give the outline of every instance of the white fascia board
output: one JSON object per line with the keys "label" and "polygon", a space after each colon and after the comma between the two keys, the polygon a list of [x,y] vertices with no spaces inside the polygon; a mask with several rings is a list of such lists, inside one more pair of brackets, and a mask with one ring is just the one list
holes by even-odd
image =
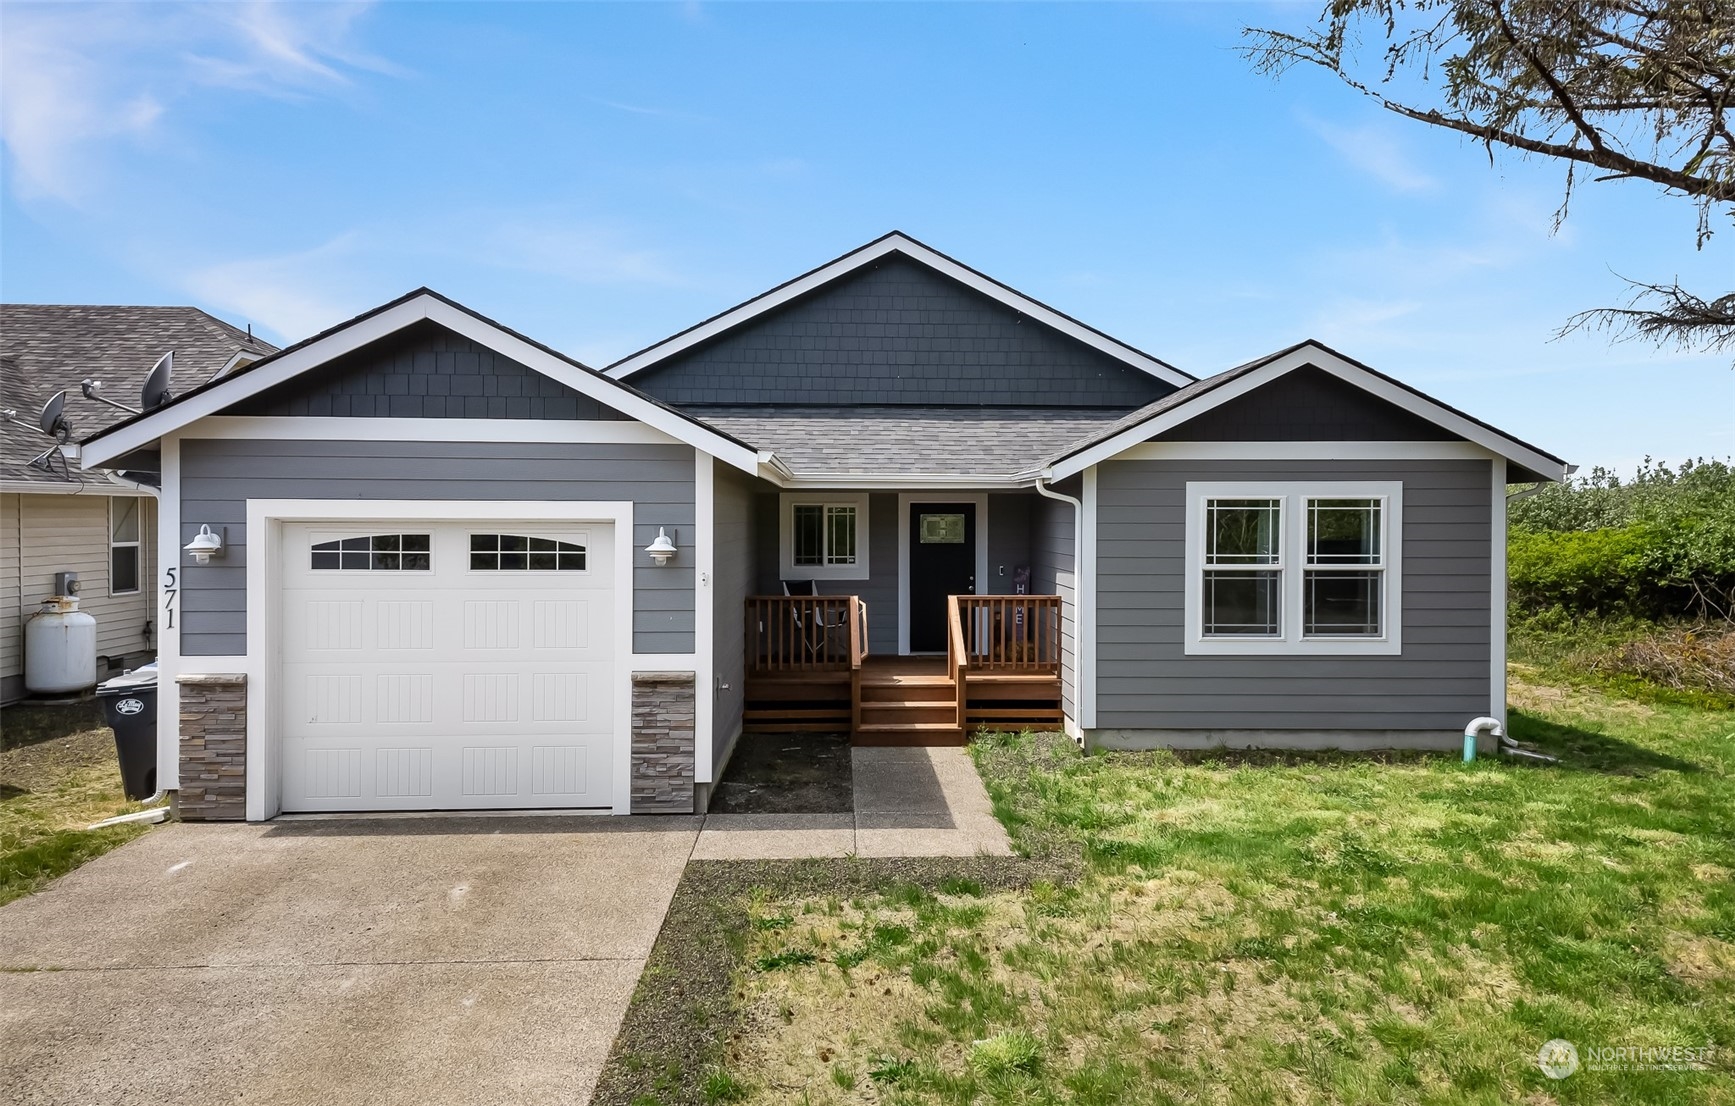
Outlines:
{"label": "white fascia board", "polygon": [[1478,444],[1462,441],[1366,441],[1180,442],[1143,442],[1118,454],[1116,460],[1298,460],[1339,461],[1362,460],[1487,460],[1494,454]]}
{"label": "white fascia board", "polygon": [[840,474],[795,476],[782,482],[781,486],[787,490],[911,490],[954,490],[1013,489],[1034,483],[1035,473],[1017,475],[923,474],[890,474],[838,473]]}
{"label": "white fascia board", "polygon": [[[1148,439],[1257,389],[1303,366],[1314,366],[1434,424],[1501,457],[1558,480],[1566,477],[1568,467],[1407,389],[1394,384],[1322,348],[1308,344],[1242,376],[1058,462],[1051,467],[1049,478],[1059,481],[1146,443]],[[1354,448],[1357,443],[1317,443],[1322,448]],[[1358,443],[1362,445],[1388,445],[1392,443]],[[1232,450],[1237,443],[1223,443]],[[1195,447],[1202,443],[1185,443]]]}
{"label": "white fascia board", "polygon": [[208,379],[212,380],[220,379],[249,364],[263,359],[270,354],[253,351],[237,351]]}
{"label": "white fascia board", "polygon": [[1011,289],[901,234],[893,234],[870,244],[808,274],[610,366],[605,373],[619,380],[705,341],[759,315],[769,312],[823,285],[890,254],[902,253],[1017,311],[1152,376],[1180,388],[1194,381],[1191,377]]}
{"label": "white fascia board", "polygon": [[147,417],[84,446],[83,467],[94,467],[154,442],[161,436],[217,413],[239,401],[290,380],[305,371],[387,337],[415,323],[426,319],[482,344],[608,406],[749,473],[757,472],[757,452],[581,369],[519,337],[430,295],[418,295],[246,372],[223,379],[204,391],[164,410],[159,417]]}
{"label": "white fascia board", "polygon": [[155,496],[154,492],[106,481],[99,476],[93,479],[81,478],[81,482],[70,482],[53,484],[0,480],[0,494],[67,496],[74,495],[113,497],[130,497]]}
{"label": "white fascia board", "polygon": [[385,441],[682,444],[677,439],[645,423],[629,420],[592,420],[330,417],[210,416],[200,421],[185,437],[232,439]]}

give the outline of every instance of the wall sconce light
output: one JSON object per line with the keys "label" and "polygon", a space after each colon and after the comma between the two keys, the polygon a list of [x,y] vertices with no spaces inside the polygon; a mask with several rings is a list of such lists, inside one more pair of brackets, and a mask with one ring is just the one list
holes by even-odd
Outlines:
{"label": "wall sconce light", "polygon": [[669,537],[664,528],[659,527],[658,536],[646,547],[645,551],[657,566],[665,566],[675,555],[677,551],[674,541]]}
{"label": "wall sconce light", "polygon": [[202,526],[200,531],[184,548],[185,552],[190,553],[197,564],[204,565],[209,563],[213,556],[220,556],[223,548],[223,538],[212,531],[208,524]]}

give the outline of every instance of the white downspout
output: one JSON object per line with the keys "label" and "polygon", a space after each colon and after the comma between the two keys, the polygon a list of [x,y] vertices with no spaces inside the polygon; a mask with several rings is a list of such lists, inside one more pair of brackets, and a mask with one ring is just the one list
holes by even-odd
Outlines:
{"label": "white downspout", "polygon": [[1033,486],[1039,495],[1072,505],[1074,512],[1074,559],[1075,657],[1073,677],[1073,694],[1076,714],[1075,723],[1079,727],[1080,735],[1079,741],[1082,746],[1084,701],[1083,675],[1086,661],[1084,636],[1081,632],[1080,605],[1082,601],[1083,560],[1084,554],[1084,514],[1081,500],[1057,491],[1047,484],[1048,476],[1045,472],[1037,475]]}

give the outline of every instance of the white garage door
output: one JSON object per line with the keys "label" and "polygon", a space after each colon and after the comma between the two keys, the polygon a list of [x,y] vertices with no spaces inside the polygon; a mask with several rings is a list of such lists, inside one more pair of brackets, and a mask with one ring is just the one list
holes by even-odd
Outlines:
{"label": "white garage door", "polygon": [[612,525],[442,521],[284,525],[281,530],[279,639],[283,810],[297,811],[599,807],[612,805],[614,567]]}

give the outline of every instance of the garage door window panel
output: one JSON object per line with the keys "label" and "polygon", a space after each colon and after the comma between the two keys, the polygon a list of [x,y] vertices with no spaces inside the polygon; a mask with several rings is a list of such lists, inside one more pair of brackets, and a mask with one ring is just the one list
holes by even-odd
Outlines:
{"label": "garage door window panel", "polygon": [[472,571],[493,572],[541,571],[582,572],[586,570],[587,551],[584,545],[550,538],[530,535],[493,533],[473,534],[469,536],[469,566]]}
{"label": "garage door window panel", "polygon": [[431,548],[430,535],[426,533],[378,534],[342,538],[311,543],[310,567],[317,571],[429,571],[431,567]]}

